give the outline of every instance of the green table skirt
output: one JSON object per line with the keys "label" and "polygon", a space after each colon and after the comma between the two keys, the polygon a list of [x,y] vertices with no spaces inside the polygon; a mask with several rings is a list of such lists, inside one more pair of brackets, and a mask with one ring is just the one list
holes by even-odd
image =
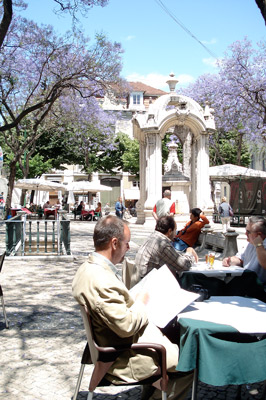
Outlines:
{"label": "green table skirt", "polygon": [[180,329],[180,357],[178,365],[176,369],[183,372],[190,371],[198,367],[198,379],[202,382],[215,386],[234,385],[238,385],[259,382],[266,380],[266,335],[259,340],[256,336],[244,334],[240,334],[237,330],[230,326],[185,318],[179,319]]}

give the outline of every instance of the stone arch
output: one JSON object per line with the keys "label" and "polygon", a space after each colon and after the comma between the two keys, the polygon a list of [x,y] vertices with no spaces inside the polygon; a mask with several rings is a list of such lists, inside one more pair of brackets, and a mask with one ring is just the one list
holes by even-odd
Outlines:
{"label": "stone arch", "polygon": [[[172,91],[168,94],[164,95],[159,98],[151,105],[146,113],[140,114],[136,114],[133,118],[133,131],[134,137],[140,142],[140,199],[137,205],[138,218],[137,223],[143,223],[151,217],[154,204],[160,198],[163,184],[162,173],[162,164],[161,143],[166,134],[170,129],[175,131],[182,138],[183,144],[183,150],[186,154],[184,166],[184,170],[188,179],[184,184],[185,190],[189,193],[188,198],[188,208],[198,206],[206,209],[211,206],[209,190],[205,189],[209,187],[209,176],[208,172],[209,164],[209,134],[213,132],[215,128],[211,109],[206,105],[205,110],[192,99],[182,95],[177,94],[174,90],[172,84]],[[178,196],[178,192],[171,191]]]}

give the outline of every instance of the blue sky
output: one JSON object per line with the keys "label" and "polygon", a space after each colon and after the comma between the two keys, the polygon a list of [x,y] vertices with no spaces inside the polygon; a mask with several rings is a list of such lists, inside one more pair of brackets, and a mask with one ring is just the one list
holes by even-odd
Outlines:
{"label": "blue sky", "polygon": [[[108,7],[95,7],[90,10],[86,18],[80,17],[86,35],[93,39],[96,32],[105,32],[110,40],[120,42],[124,50],[122,76],[128,80],[139,81],[160,89],[167,90],[166,80],[170,72],[174,72],[179,81],[179,85],[185,85],[205,73],[215,73],[215,59],[193,38],[178,25],[159,5],[159,0],[109,0]],[[222,57],[230,44],[247,36],[255,46],[258,41],[265,39],[266,29],[264,21],[254,0],[192,0],[188,1],[180,0],[162,0],[163,3],[176,19],[200,41],[218,58]],[[27,11],[21,12],[22,15],[35,21],[40,24],[52,24],[60,34],[71,28],[71,20],[69,16],[60,17],[51,12],[57,4],[52,0],[28,0],[29,5]]]}

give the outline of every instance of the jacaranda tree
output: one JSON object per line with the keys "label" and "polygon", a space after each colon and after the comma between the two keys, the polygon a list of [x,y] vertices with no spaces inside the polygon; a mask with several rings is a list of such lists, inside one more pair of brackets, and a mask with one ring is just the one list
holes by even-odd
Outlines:
{"label": "jacaranda tree", "polygon": [[[252,48],[252,44],[249,40],[245,39],[242,41],[237,41],[230,46],[228,51],[223,59],[218,62],[218,74],[200,76],[195,83],[188,87],[183,93],[193,98],[202,105],[207,101],[214,110],[214,114],[216,123],[216,127],[219,132],[218,137],[226,139],[226,135],[231,132],[230,139],[233,147],[237,147],[237,164],[241,165],[241,155],[243,148],[243,140],[253,141],[265,139],[266,125],[266,43],[261,41],[256,48]],[[218,136],[212,135],[210,145],[213,147],[219,148],[213,141]]]}
{"label": "jacaranda tree", "polygon": [[[10,204],[16,170],[16,165],[25,154],[29,158],[34,150],[36,142],[43,133],[42,125],[49,115],[58,109],[57,101],[64,97],[67,108],[67,99],[75,98],[75,106],[84,104],[86,108],[85,113],[89,113],[91,102],[87,102],[94,96],[101,95],[112,86],[120,87],[122,82],[120,78],[122,50],[120,44],[112,43],[103,35],[96,35],[95,42],[90,48],[88,44],[88,40],[82,36],[69,36],[59,37],[53,30],[51,26],[37,26],[34,22],[19,18],[14,18],[0,52],[0,132],[4,136],[5,144],[10,147],[14,157],[10,164],[9,189],[7,201],[7,208]],[[68,108],[75,107],[69,103]]]}
{"label": "jacaranda tree", "polygon": [[[90,9],[94,6],[105,6],[108,2],[108,0],[54,0],[55,5],[59,6],[53,11],[60,13],[69,13],[73,18],[74,23],[77,22],[76,14],[80,11],[84,15],[86,15],[89,9]],[[28,3],[23,0],[2,0],[0,3],[0,16],[1,20],[0,25],[0,47],[2,46],[12,20],[13,16],[13,8],[15,7],[19,9],[25,9]]]}
{"label": "jacaranda tree", "polygon": [[45,131],[36,144],[36,152],[44,157],[44,160],[51,160],[54,168],[62,168],[63,164],[76,164],[83,167],[83,171],[90,175],[92,172],[104,170],[110,172],[110,170],[103,155],[107,151],[113,150],[117,147],[115,141],[115,126],[116,118],[114,114],[106,112],[100,107],[96,98],[82,99],[73,93],[72,95],[62,96],[57,103],[57,107],[44,122],[40,128]]}

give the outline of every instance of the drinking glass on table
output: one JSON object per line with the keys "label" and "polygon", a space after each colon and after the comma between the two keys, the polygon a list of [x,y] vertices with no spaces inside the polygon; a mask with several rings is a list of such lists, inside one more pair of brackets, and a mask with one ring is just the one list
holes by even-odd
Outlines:
{"label": "drinking glass on table", "polygon": [[209,263],[209,254],[208,252],[205,256],[205,261],[208,266]]}
{"label": "drinking glass on table", "polygon": [[209,256],[209,259],[210,269],[213,269],[213,266],[215,258],[215,254],[213,253],[212,252]]}

